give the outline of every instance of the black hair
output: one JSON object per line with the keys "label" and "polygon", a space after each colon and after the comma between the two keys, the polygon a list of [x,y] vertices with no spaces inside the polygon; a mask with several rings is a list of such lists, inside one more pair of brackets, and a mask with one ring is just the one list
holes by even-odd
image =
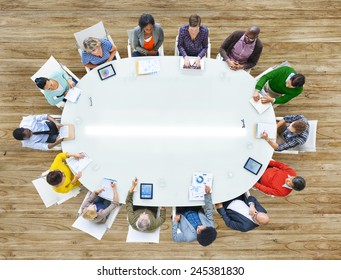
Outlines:
{"label": "black hair", "polygon": [[294,177],[292,181],[293,185],[293,189],[297,191],[303,191],[306,186],[306,184],[305,179],[299,176],[295,176],[297,177]]}
{"label": "black hair", "polygon": [[63,173],[59,170],[53,170],[55,171],[50,171],[47,175],[46,180],[50,185],[55,186],[62,182],[63,177]]}
{"label": "black hair", "polygon": [[201,231],[197,236],[197,240],[199,244],[203,246],[207,246],[213,243],[217,236],[217,232],[215,228],[213,227],[207,227]]}
{"label": "black hair", "polygon": [[296,88],[302,87],[304,85],[305,81],[305,76],[301,74],[296,74],[291,77],[292,85],[293,86]]}
{"label": "black hair", "polygon": [[155,21],[152,15],[144,13],[144,14],[141,15],[139,20],[138,24],[142,30],[143,29],[149,24],[152,24],[153,26],[155,25]]}
{"label": "black hair", "polygon": [[25,135],[24,131],[25,133],[25,129],[23,128],[16,128],[13,132],[13,137],[17,140],[24,140]]}
{"label": "black hair", "polygon": [[50,79],[43,77],[39,77],[35,79],[36,86],[41,89],[45,89],[44,88],[46,84],[46,82]]}

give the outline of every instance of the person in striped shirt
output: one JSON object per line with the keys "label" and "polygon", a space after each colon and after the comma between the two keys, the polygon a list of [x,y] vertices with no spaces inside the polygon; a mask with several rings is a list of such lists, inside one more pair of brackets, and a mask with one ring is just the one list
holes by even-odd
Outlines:
{"label": "person in striped shirt", "polygon": [[289,115],[280,120],[277,124],[277,131],[279,138],[278,137],[279,143],[274,141],[269,138],[266,132],[261,133],[261,138],[266,140],[275,151],[281,151],[290,149],[303,144],[306,142],[309,135],[309,124],[307,119],[302,115]]}

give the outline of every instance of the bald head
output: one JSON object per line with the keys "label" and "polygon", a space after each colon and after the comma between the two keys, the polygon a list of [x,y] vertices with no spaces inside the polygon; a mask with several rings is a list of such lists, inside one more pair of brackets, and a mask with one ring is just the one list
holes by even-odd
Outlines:
{"label": "bald head", "polygon": [[257,216],[256,217],[256,221],[257,221],[259,225],[266,225],[269,221],[269,217],[266,213],[258,212]]}
{"label": "bald head", "polygon": [[251,34],[257,37],[258,36],[260,32],[260,28],[257,26],[252,26],[247,30],[247,34],[248,32],[251,36]]}

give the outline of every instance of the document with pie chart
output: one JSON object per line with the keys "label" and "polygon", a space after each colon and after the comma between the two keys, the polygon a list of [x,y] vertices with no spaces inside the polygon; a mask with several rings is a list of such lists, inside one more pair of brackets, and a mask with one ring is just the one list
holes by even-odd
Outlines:
{"label": "document with pie chart", "polygon": [[193,175],[192,180],[192,184],[189,188],[189,200],[204,200],[205,190],[205,185],[209,185],[212,189],[212,181],[213,177],[211,173],[206,173],[194,172]]}

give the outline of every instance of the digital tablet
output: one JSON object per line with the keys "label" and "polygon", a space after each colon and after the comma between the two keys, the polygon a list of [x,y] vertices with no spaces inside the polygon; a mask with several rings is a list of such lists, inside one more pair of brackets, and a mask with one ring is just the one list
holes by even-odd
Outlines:
{"label": "digital tablet", "polygon": [[99,75],[102,81],[103,80],[104,80],[115,75],[116,75],[116,73],[111,63],[110,65],[108,65],[99,69],[98,70]]}
{"label": "digital tablet", "polygon": [[141,183],[140,186],[140,198],[143,199],[152,199],[153,197],[153,184],[149,183]]}
{"label": "digital tablet", "polygon": [[262,166],[262,164],[255,160],[250,157],[249,157],[244,166],[245,169],[256,175],[257,175],[260,170]]}

